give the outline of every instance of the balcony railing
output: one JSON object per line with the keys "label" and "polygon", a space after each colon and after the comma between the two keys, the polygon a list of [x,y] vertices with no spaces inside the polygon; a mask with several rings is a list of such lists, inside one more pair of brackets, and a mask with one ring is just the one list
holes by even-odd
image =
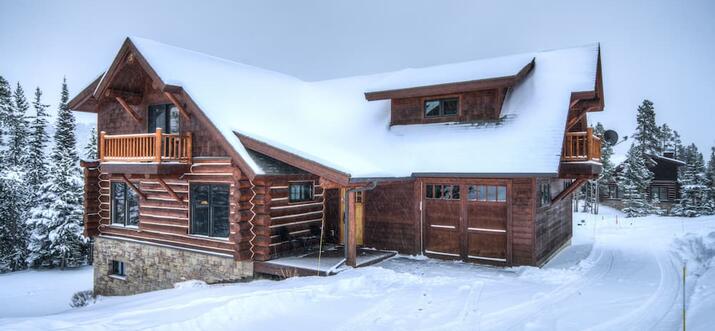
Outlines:
{"label": "balcony railing", "polygon": [[155,133],[141,134],[113,135],[107,135],[102,131],[100,134],[99,145],[99,158],[101,162],[113,161],[124,162],[182,162],[191,163],[192,139],[191,132],[183,135],[177,134],[163,134],[161,128],[157,128]]}
{"label": "balcony railing", "polygon": [[566,162],[589,161],[601,161],[601,140],[593,134],[592,128],[588,128],[586,132],[567,132],[562,155],[562,161]]}

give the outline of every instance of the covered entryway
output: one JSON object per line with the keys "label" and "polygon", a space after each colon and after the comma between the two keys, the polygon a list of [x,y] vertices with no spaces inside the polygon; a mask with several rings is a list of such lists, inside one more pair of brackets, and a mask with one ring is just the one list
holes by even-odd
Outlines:
{"label": "covered entryway", "polygon": [[511,184],[509,180],[467,180],[459,182],[435,179],[422,181],[422,205],[424,254],[437,258],[460,259],[481,263],[510,264],[510,240],[508,234],[510,218]]}

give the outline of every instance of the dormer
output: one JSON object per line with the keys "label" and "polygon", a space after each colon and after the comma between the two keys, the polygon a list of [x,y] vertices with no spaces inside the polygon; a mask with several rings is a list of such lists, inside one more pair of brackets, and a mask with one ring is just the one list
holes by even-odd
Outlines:
{"label": "dormer", "polygon": [[[429,72],[421,72],[422,77],[413,80],[410,70],[398,72],[387,78],[383,85],[393,88],[368,92],[364,94],[368,101],[383,100],[390,100],[391,104],[390,126],[395,125],[425,124],[432,123],[466,123],[498,121],[501,117],[501,109],[509,89],[514,86],[530,73],[535,64],[533,57],[527,60],[523,59],[511,59],[509,64],[493,64],[504,68],[491,69],[491,74],[472,80],[443,82],[437,77],[430,77]],[[400,85],[399,81],[412,81]],[[465,79],[469,71],[465,67]],[[402,85],[408,87],[397,88]]]}

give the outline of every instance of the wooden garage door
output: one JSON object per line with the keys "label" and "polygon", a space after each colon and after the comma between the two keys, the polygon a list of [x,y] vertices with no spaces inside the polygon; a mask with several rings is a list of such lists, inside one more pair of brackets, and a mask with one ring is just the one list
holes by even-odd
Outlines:
{"label": "wooden garage door", "polygon": [[485,180],[473,180],[456,184],[441,184],[437,182],[428,182],[424,184],[423,206],[424,236],[425,253],[434,257],[470,260],[475,262],[503,264],[508,263],[508,238],[507,234],[509,215],[509,181]]}
{"label": "wooden garage door", "polygon": [[507,262],[507,234],[508,206],[507,202],[508,192],[506,184],[475,184],[467,186],[466,203],[466,249],[467,259],[505,263]]}
{"label": "wooden garage door", "polygon": [[460,185],[438,184],[426,184],[425,188],[424,211],[425,229],[425,253],[435,255],[444,258],[458,258],[462,257],[461,251],[460,226],[461,202]]}

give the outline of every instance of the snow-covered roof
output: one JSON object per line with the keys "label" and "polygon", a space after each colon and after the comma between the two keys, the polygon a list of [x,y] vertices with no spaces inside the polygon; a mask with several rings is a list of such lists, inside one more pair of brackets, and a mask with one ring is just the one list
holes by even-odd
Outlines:
{"label": "snow-covered roof", "polygon": [[[537,173],[556,174],[558,169],[571,92],[594,90],[599,46],[594,44],[573,48],[540,52],[424,68],[416,68],[387,73],[312,82],[306,82],[291,76],[140,38],[129,38],[165,84],[182,86],[257,175],[265,173],[234,133],[238,133],[358,178],[379,177],[406,177],[416,173],[456,173],[473,174]],[[390,127],[390,100],[367,102],[364,93],[370,91],[402,88],[513,75],[533,58],[535,65],[531,73],[507,94],[502,111],[503,118],[498,124],[440,124],[397,126]]]}

